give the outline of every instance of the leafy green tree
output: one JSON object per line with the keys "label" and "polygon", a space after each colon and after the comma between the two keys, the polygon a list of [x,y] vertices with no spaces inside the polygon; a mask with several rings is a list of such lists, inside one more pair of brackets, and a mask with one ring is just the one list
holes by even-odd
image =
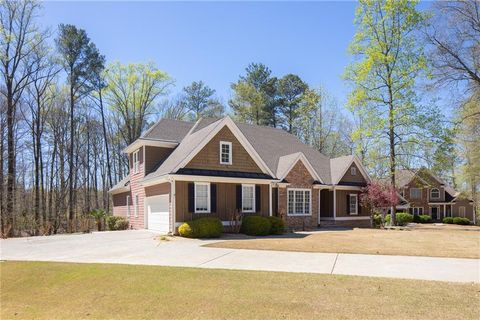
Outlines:
{"label": "leafy green tree", "polygon": [[[431,119],[428,115],[420,116],[422,112],[418,105],[418,100],[415,91],[415,81],[426,70],[426,61],[422,47],[417,42],[416,33],[427,17],[416,9],[418,1],[402,0],[360,0],[356,11],[355,22],[357,26],[357,31],[351,44],[350,51],[357,59],[346,69],[345,78],[353,84],[353,90],[349,96],[349,105],[353,110],[362,109],[361,115],[369,117],[368,121],[372,126],[359,128],[362,132],[355,135],[376,136],[379,143],[386,140],[388,147],[388,163],[391,185],[396,186],[395,171],[398,165],[398,156],[397,152],[401,145],[418,143],[425,138],[421,134],[415,138],[414,133],[419,133],[424,124],[419,122]],[[395,217],[393,213],[391,222],[395,223]]]}
{"label": "leafy green tree", "polygon": [[457,188],[456,177],[457,173],[456,170],[457,164],[458,166],[457,159],[458,155],[457,154],[455,138],[456,133],[454,129],[447,128],[441,136],[439,143],[436,147],[434,151],[433,156],[432,171],[437,175],[447,181],[449,181],[454,188]]}
{"label": "leafy green tree", "polygon": [[132,64],[124,65],[118,62],[107,66],[105,80],[108,85],[105,90],[106,99],[112,112],[118,128],[126,145],[130,144],[138,138],[147,125],[148,118],[155,110],[156,102],[158,98],[167,94],[169,86],[173,83],[166,73],[158,69],[153,63],[143,64]]}
{"label": "leafy green tree", "polygon": [[216,90],[210,88],[201,81],[197,82],[193,81],[189,86],[184,87],[182,91],[182,95],[180,103],[182,103],[187,110],[191,113],[191,117],[195,120],[199,119],[201,117],[219,117],[223,116],[224,112],[224,107],[218,100],[214,95]]}
{"label": "leafy green tree", "polygon": [[236,116],[239,120],[260,125],[266,125],[276,127],[278,124],[278,114],[276,97],[277,89],[277,79],[271,76],[271,70],[263,64],[252,63],[246,69],[246,74],[239,79],[236,83],[232,84],[232,88],[234,92],[234,97],[228,102],[234,111]]}
{"label": "leafy green tree", "polygon": [[298,111],[303,95],[308,88],[308,86],[299,76],[292,74],[288,74],[281,78],[278,82],[278,87],[279,111],[283,126],[289,133],[294,133],[294,124],[295,120],[298,116]]}
{"label": "leafy green tree", "polygon": [[[84,29],[79,29],[73,25],[60,24],[59,29],[59,35],[56,40],[57,48],[60,54],[60,62],[66,72],[68,80],[70,102],[70,137],[69,160],[69,209],[68,214],[70,225],[74,216],[74,188],[74,173],[75,168],[74,163],[75,137],[75,108],[76,102],[87,94],[92,90],[91,82],[97,69],[103,69],[105,58],[101,55],[93,42],[92,43]],[[73,226],[71,225],[68,230],[72,231]]]}

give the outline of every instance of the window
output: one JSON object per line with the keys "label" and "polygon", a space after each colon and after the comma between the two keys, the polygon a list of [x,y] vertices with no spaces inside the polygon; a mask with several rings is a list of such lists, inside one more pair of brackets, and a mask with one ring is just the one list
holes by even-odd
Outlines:
{"label": "window", "polygon": [[132,158],[133,164],[133,170],[134,174],[137,174],[139,171],[140,162],[139,161],[139,150],[138,150],[133,153],[133,160]]}
{"label": "window", "polygon": [[410,191],[410,198],[413,199],[421,199],[421,192],[422,194],[421,190],[423,189],[417,188],[411,188]]}
{"label": "window", "polygon": [[440,193],[439,189],[435,188],[434,188],[430,191],[430,195],[431,199],[439,199],[440,197]]}
{"label": "window", "polygon": [[465,217],[465,208],[466,207],[462,206],[460,207],[459,208],[459,216],[461,217]]}
{"label": "window", "polygon": [[126,205],[127,209],[126,214],[127,217],[130,217],[130,196],[126,196]]}
{"label": "window", "polygon": [[349,197],[349,214],[352,215],[358,215],[358,195],[356,194],[350,194]]}
{"label": "window", "polygon": [[232,143],[230,142],[221,141],[220,144],[220,164],[224,164],[231,165],[232,163]]}
{"label": "window", "polygon": [[138,217],[138,211],[139,199],[139,195],[137,195],[139,194],[135,195],[134,200],[134,209],[135,217]]}
{"label": "window", "polygon": [[409,209],[411,210],[410,211],[412,215],[422,215],[423,213],[423,207],[413,207]]}
{"label": "window", "polygon": [[195,213],[209,213],[210,211],[210,184],[208,183],[195,183],[195,195],[194,199]]}
{"label": "window", "polygon": [[255,185],[251,185],[243,184],[242,187],[242,212],[255,212]]}
{"label": "window", "polygon": [[356,167],[352,166],[350,170],[351,171],[351,175],[354,176],[356,176],[357,172],[357,171]]}
{"label": "window", "polygon": [[288,189],[288,215],[311,215],[311,190],[307,189]]}

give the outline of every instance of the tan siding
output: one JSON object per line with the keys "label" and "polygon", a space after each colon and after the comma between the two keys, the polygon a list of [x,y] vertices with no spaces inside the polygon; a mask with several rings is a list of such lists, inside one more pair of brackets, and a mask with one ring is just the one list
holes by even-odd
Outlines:
{"label": "tan siding", "polygon": [[[230,183],[216,183],[217,193],[217,209],[215,213],[192,213],[188,212],[188,182],[180,181],[176,181],[176,221],[178,222],[187,221],[202,217],[217,217],[223,221],[228,221],[231,219],[231,215],[236,211],[236,184]],[[261,212],[255,213],[265,216],[269,216],[269,210],[268,185],[260,185],[261,191]]]}
{"label": "tan siding", "polygon": [[172,148],[155,147],[151,146],[146,146],[145,149],[145,170],[146,174],[150,173],[151,172],[172,153],[174,149]]}
{"label": "tan siding", "polygon": [[[353,194],[357,194],[358,196],[358,201],[360,206],[360,191],[341,190],[337,190],[336,193],[336,212],[337,210],[336,216],[339,217],[355,217],[358,215],[351,215],[348,213],[349,209],[347,205],[347,195]],[[358,216],[368,216],[370,215],[368,211],[364,208],[359,208],[359,212]]]}
{"label": "tan siding", "polygon": [[[359,169],[354,162],[352,164],[347,171],[340,181],[340,182],[349,183],[347,182],[361,183],[366,184],[367,182],[361,173]],[[351,172],[351,168],[354,167],[356,168],[356,175],[352,175]]]}
{"label": "tan siding", "polygon": [[[223,127],[214,137],[185,167],[193,169],[206,169],[217,170],[261,173],[262,171],[244,148],[227,127]],[[232,165],[226,165],[220,164],[219,153],[220,145],[220,141],[232,142]]]}
{"label": "tan siding", "polygon": [[154,196],[159,195],[169,194],[171,189],[170,184],[169,182],[165,183],[164,183],[147,187],[145,189],[145,193],[146,197]]}
{"label": "tan siding", "polygon": [[[145,174],[144,160],[143,153],[143,147],[139,147],[139,156],[140,164],[139,171],[136,175],[133,172],[132,154],[130,154],[130,184],[132,197],[131,198],[132,204],[132,208],[130,218],[130,224],[133,229],[141,229],[145,228],[145,207],[144,205],[145,191],[144,187],[139,182],[144,178]],[[135,216],[135,210],[133,206],[135,194],[139,196],[138,205],[137,203],[138,211],[138,217]]]}

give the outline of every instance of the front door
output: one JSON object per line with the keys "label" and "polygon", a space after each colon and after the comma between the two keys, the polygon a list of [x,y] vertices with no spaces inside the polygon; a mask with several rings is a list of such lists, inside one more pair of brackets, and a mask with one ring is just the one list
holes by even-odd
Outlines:
{"label": "front door", "polygon": [[432,220],[438,220],[438,207],[432,207],[431,210],[431,214]]}

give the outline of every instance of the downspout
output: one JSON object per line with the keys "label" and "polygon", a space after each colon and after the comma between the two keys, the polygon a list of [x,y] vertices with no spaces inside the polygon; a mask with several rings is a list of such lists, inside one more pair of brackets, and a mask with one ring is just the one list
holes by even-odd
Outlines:
{"label": "downspout", "polygon": [[336,190],[334,186],[333,188],[333,212],[334,222],[336,219]]}
{"label": "downspout", "polygon": [[273,184],[269,183],[269,216],[272,216],[272,185]]}

